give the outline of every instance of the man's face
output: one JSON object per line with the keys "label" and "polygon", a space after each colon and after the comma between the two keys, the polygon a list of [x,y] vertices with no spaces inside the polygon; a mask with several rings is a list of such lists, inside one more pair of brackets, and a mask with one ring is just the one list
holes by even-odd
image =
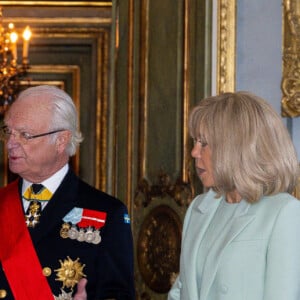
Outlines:
{"label": "man's face", "polygon": [[[57,138],[53,139],[53,135],[49,135],[27,140],[20,138],[20,133],[25,132],[31,135],[35,135],[49,132],[56,128],[50,128],[51,114],[50,104],[47,100],[32,98],[29,98],[15,101],[7,113],[4,120],[5,124],[12,133],[8,139],[6,144],[8,152],[9,166],[11,171],[32,182],[40,182],[54,174],[60,168],[65,155],[57,144]],[[57,132],[57,135],[62,134]]]}

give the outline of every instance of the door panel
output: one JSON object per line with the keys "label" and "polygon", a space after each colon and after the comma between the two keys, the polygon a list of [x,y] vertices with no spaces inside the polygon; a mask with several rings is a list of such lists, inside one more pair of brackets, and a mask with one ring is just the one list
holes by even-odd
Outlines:
{"label": "door panel", "polygon": [[178,272],[183,216],[194,195],[202,189],[194,174],[193,165],[190,155],[191,141],[188,135],[187,122],[190,107],[207,93],[209,85],[205,76],[210,73],[209,45],[204,44],[211,25],[205,16],[210,7],[203,1],[144,0],[140,1],[131,0],[127,1],[115,1],[114,11],[116,44],[115,86],[114,84],[116,115],[115,121],[117,125],[116,134],[116,182],[114,190],[118,197],[125,200],[130,209],[135,245],[135,270],[137,299],[165,299],[168,291]]}

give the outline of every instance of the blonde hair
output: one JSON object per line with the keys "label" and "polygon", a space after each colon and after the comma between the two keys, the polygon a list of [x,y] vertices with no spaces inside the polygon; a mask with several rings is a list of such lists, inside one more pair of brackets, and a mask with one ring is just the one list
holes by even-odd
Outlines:
{"label": "blonde hair", "polygon": [[296,152],[289,134],[280,117],[266,101],[259,97],[248,92],[238,92],[234,93],[227,93],[204,99],[192,110],[189,121],[189,128],[192,138],[199,138],[210,146],[212,153],[212,162],[215,185],[213,189],[220,195],[224,195],[235,190],[245,199],[250,202],[258,201],[262,196],[274,194],[281,192],[292,192],[296,184],[299,173],[299,166]]}

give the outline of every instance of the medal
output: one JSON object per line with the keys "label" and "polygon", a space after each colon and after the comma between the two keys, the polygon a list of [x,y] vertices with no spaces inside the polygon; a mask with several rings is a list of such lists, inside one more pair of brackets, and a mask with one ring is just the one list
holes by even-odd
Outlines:
{"label": "medal", "polygon": [[85,233],[85,240],[86,242],[91,243],[94,239],[94,232],[92,228],[90,226]]}
{"label": "medal", "polygon": [[61,281],[63,285],[63,289],[65,287],[73,289],[80,279],[87,276],[83,273],[83,269],[85,266],[85,264],[80,263],[78,257],[74,262],[69,256],[63,261],[59,260],[61,265],[60,268],[55,270],[57,274],[57,278],[56,279],[57,281]]}
{"label": "medal", "polygon": [[77,239],[79,242],[83,242],[85,239],[85,232],[83,228],[80,228],[79,231]]}
{"label": "medal", "polygon": [[63,219],[64,222],[60,231],[60,236],[63,238],[69,238],[81,242],[85,242],[95,244],[99,244],[101,241],[100,228],[104,226],[106,221],[106,212],[97,211],[93,210],[74,207]]}
{"label": "medal", "polygon": [[68,237],[71,239],[77,239],[78,237],[78,231],[76,227],[76,226],[73,225],[73,227],[72,225],[68,231]]}
{"label": "medal", "polygon": [[39,223],[39,219],[41,210],[41,204],[37,201],[31,201],[28,209],[28,213],[25,216],[25,220],[27,227],[31,227],[31,228],[35,227],[35,225]]}
{"label": "medal", "polygon": [[72,292],[68,293],[66,293],[62,288],[61,291],[62,293],[57,296],[58,297],[54,296],[54,299],[56,300],[70,300],[74,299],[72,297]]}
{"label": "medal", "polygon": [[95,230],[94,233],[95,237],[94,235],[94,240],[91,242],[94,244],[99,244],[101,241],[100,231],[99,230]]}
{"label": "medal", "polygon": [[65,239],[66,238],[68,238],[68,232],[71,226],[67,223],[64,223],[62,226],[61,230],[60,231],[60,236]]}

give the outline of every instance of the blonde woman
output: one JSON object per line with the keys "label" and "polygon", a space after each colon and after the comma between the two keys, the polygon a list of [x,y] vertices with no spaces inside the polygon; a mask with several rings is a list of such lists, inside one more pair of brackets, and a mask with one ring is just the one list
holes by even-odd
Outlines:
{"label": "blonde woman", "polygon": [[180,263],[180,273],[168,295],[168,300],[226,300],[300,300],[300,201],[290,195],[295,186],[299,173],[297,156],[288,132],[279,116],[266,101],[248,92],[238,92],[224,94],[202,100],[192,111],[189,123],[190,134],[194,140],[194,146],[191,153],[194,159],[197,173],[207,192],[196,197],[188,209],[184,222]]}

